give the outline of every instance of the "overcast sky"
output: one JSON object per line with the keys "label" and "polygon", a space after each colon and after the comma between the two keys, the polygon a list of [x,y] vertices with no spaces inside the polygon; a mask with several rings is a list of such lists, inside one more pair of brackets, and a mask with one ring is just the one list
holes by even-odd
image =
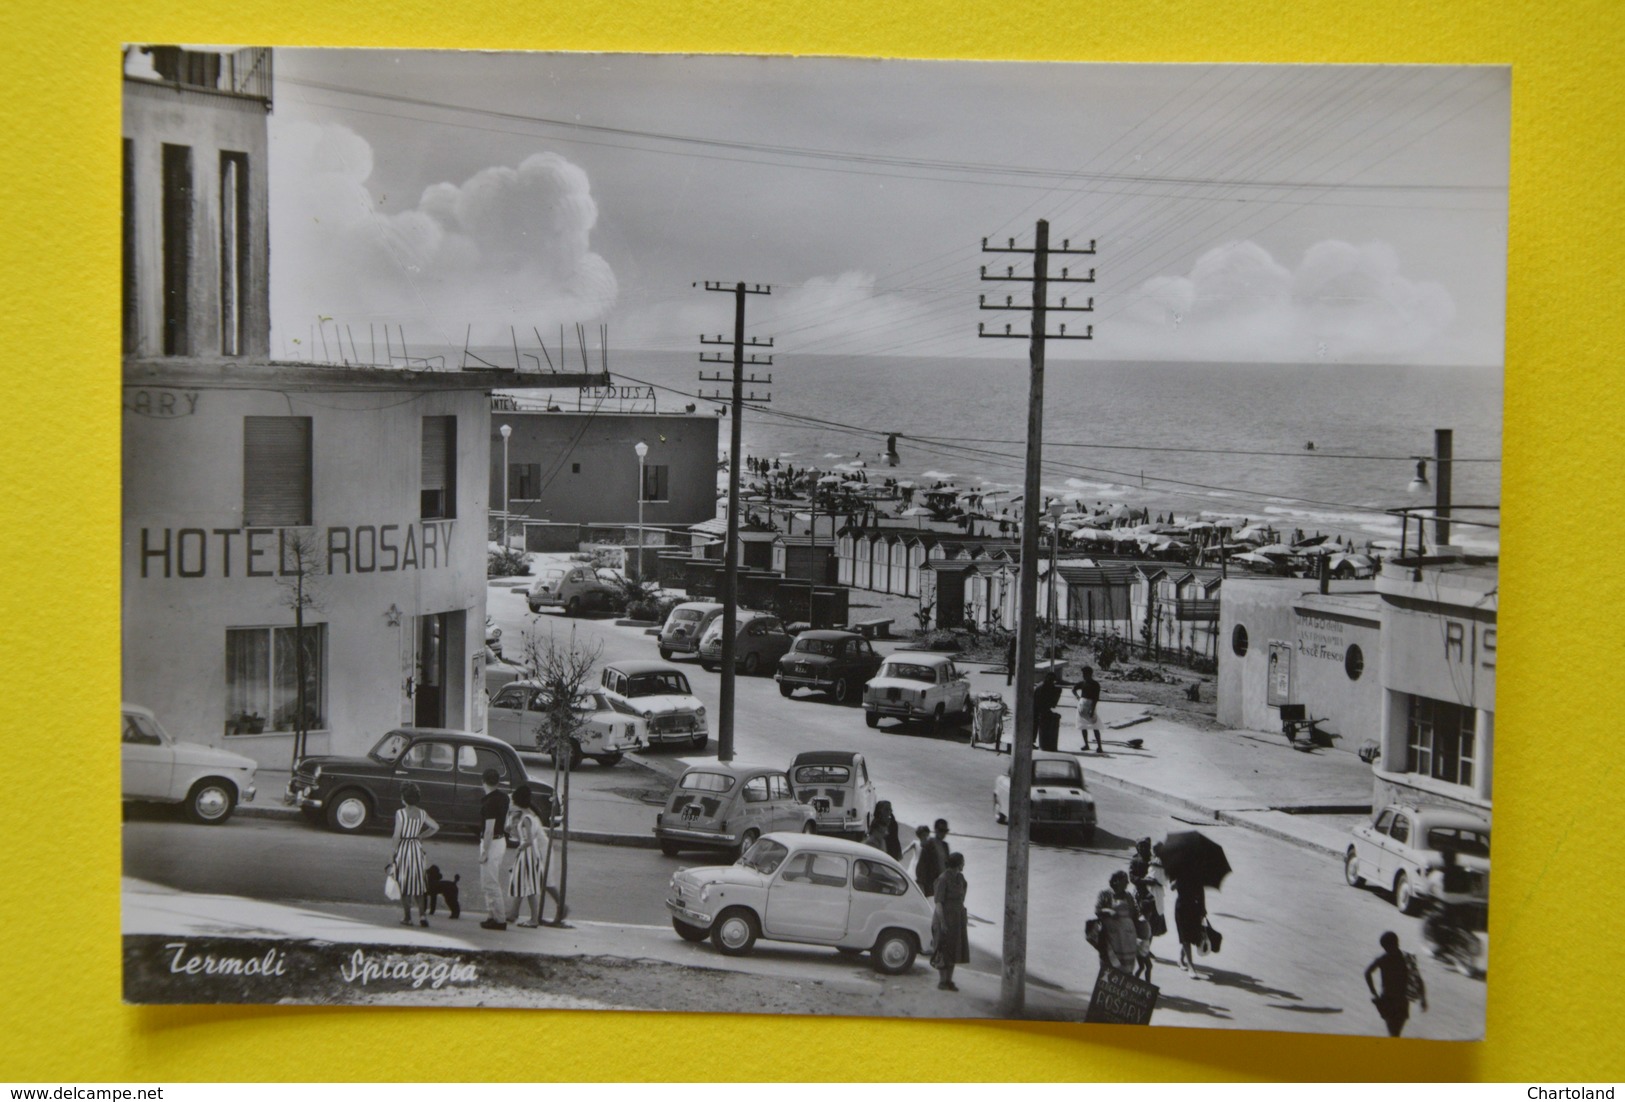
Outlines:
{"label": "overcast sky", "polygon": [[1030,266],[1029,256],[982,256],[983,236],[1030,245],[1036,218],[1050,220],[1052,243],[1098,241],[1098,256],[1052,259],[1051,270],[1096,268],[1097,284],[1052,289],[1051,302],[1094,299],[1095,312],[1051,319],[1095,327],[1095,340],[1053,343],[1050,355],[1154,359],[1501,364],[1503,344],[1510,73],[1504,68],[1137,66],[278,49],[270,136],[274,354],[294,354],[320,316],[346,323],[403,325],[414,343],[492,342],[536,328],[556,340],[560,324],[608,325],[611,347],[695,351],[697,334],[732,327],[731,298],[693,289],[696,279],[772,283],[774,294],[749,300],[749,329],[801,354],[1026,356],[1024,342],[976,340],[977,322],[1026,324],[1023,315],[978,311],[977,294],[1023,296],[1022,286],[978,281],[980,264]]}

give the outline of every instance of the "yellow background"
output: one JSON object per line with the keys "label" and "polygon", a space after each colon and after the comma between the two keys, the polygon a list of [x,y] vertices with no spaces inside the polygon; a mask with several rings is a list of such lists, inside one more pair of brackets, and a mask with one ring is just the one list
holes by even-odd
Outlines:
{"label": "yellow background", "polygon": [[[228,5],[186,2],[11,4],[5,10],[3,213],[4,497],[0,571],[0,746],[0,843],[0,1079],[72,1080],[567,1078],[1426,1078],[1567,1081],[1624,1079],[1625,942],[1622,646],[1620,443],[1622,129],[1625,125],[1625,5],[1544,0],[1281,0],[950,3],[943,0],[665,0],[645,10],[627,0],[400,2],[358,8],[325,0]],[[1513,65],[1512,173],[1501,615],[1492,983],[1484,1044],[1029,1024],[294,1008],[132,1008],[120,1004],[118,755],[105,733],[118,700],[119,48],[121,41],[833,54],[1053,60],[1485,63]]]}

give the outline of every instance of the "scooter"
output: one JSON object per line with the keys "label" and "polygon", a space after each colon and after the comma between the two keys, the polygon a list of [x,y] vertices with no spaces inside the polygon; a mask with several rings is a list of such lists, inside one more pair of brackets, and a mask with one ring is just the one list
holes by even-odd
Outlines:
{"label": "scooter", "polygon": [[1480,978],[1485,972],[1483,965],[1484,948],[1482,940],[1466,921],[1458,907],[1434,901],[1429,906],[1422,921],[1422,936],[1434,958],[1472,978]]}

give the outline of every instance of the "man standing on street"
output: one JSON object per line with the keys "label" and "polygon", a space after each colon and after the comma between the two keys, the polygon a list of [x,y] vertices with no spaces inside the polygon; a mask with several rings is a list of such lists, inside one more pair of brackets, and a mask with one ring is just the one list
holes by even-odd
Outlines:
{"label": "man standing on street", "polygon": [[1053,669],[1045,672],[1043,680],[1034,691],[1034,717],[1040,749],[1049,752],[1055,752],[1058,748],[1060,717],[1056,710],[1061,698],[1061,689]]}
{"label": "man standing on street", "polygon": [[1104,753],[1098,717],[1098,705],[1100,697],[1100,684],[1095,680],[1092,667],[1086,666],[1082,668],[1082,679],[1072,690],[1079,699],[1078,713],[1080,730],[1083,740],[1083,750],[1088,751],[1088,738],[1091,728],[1094,734],[1097,753]]}
{"label": "man standing on street", "polygon": [[1016,670],[1017,658],[1017,634],[1012,632],[1006,644],[1005,652],[1007,681],[1007,687],[1012,684]]}
{"label": "man standing on street", "polygon": [[489,917],[479,925],[484,929],[504,930],[508,927],[505,919],[508,909],[504,896],[502,865],[507,850],[505,828],[509,807],[509,797],[498,788],[500,775],[495,768],[487,768],[482,775],[484,795],[481,803],[480,882]]}
{"label": "man standing on street", "polygon": [[934,823],[935,834],[922,839],[921,851],[915,874],[917,883],[927,898],[931,898],[937,880],[945,870],[949,852],[946,840],[949,832],[949,826],[947,820],[939,818]]}

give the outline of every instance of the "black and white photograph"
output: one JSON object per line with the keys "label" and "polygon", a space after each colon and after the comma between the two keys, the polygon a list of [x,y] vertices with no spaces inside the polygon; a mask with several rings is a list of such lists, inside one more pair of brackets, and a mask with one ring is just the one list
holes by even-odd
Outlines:
{"label": "black and white photograph", "polygon": [[1461,1040],[1484,1037],[1487,996],[1511,101],[1511,70],[1493,66],[1130,64],[129,44],[122,52],[122,962],[126,1002],[493,1007],[1023,1020]]}

